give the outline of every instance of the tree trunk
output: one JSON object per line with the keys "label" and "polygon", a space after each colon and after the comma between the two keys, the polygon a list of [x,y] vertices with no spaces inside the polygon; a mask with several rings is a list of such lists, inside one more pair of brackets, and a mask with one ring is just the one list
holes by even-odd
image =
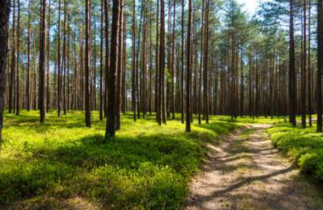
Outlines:
{"label": "tree trunk", "polygon": [[39,100],[40,118],[40,122],[43,123],[45,122],[45,113],[46,115],[45,106],[45,82],[46,62],[46,0],[43,0],[42,3],[41,22],[42,27],[41,28],[40,47],[40,52],[39,59],[40,63],[39,70]]}
{"label": "tree trunk", "polygon": [[320,0],[318,2],[318,9],[317,7],[318,15],[317,29],[318,33],[317,36],[318,40],[317,45],[318,50],[317,51],[317,130],[318,132],[322,132],[322,75],[323,61],[322,56],[323,58],[323,26],[322,28],[323,20],[323,14],[322,1]]}
{"label": "tree trunk", "polygon": [[243,70],[244,71],[242,51],[241,52],[241,59],[240,57],[241,63],[240,72],[241,77],[240,86],[240,116],[243,117],[244,115],[244,74]]}
{"label": "tree trunk", "polygon": [[5,99],[4,99],[6,79],[5,78],[5,72],[7,63],[8,43],[8,34],[9,20],[10,4],[10,0],[3,0],[1,4],[3,5],[0,8],[0,46],[2,46],[0,49],[0,158],[1,156],[1,151],[2,135],[3,119],[4,103]]}
{"label": "tree trunk", "polygon": [[309,123],[310,127],[312,127],[312,111],[313,113],[312,106],[312,89],[313,85],[312,80],[312,76],[311,59],[311,6],[312,0],[309,0],[309,4],[308,19],[309,19],[308,24],[308,99]]}
{"label": "tree trunk", "polygon": [[101,0],[101,36],[100,45],[101,43],[100,50],[100,106],[99,111],[100,115],[99,118],[101,122],[103,119],[103,107],[104,109],[103,102],[103,98],[104,100],[103,93],[103,70],[104,66],[103,61],[103,55],[104,37],[104,0]]}
{"label": "tree trunk", "polygon": [[108,80],[109,87],[108,92],[108,111],[107,115],[106,134],[106,139],[115,137],[115,133],[116,125],[115,127],[116,109],[116,105],[115,101],[116,97],[116,78],[118,63],[118,47],[119,43],[118,38],[119,31],[120,5],[121,5],[123,0],[113,0],[112,26],[111,41],[111,53],[110,57],[111,59],[110,66],[110,70]]}
{"label": "tree trunk", "polygon": [[58,52],[57,57],[58,74],[57,79],[57,101],[58,117],[62,116],[61,115],[61,79],[61,43],[60,44],[61,40],[61,0],[59,0],[58,13],[58,31],[57,54]]}
{"label": "tree trunk", "polygon": [[184,123],[184,111],[185,107],[184,102],[184,62],[185,58],[184,57],[184,42],[185,44],[184,37],[184,33],[185,13],[184,15],[185,0],[182,0],[182,33],[181,31],[182,39],[182,45],[181,54],[181,58],[182,66],[181,64],[182,69],[181,74],[181,121],[183,125]]}
{"label": "tree trunk", "polygon": [[137,108],[136,107],[137,102],[136,101],[136,0],[133,0],[133,11],[132,16],[133,20],[132,31],[132,111],[134,112],[133,117],[135,122],[137,117],[136,112]]}
{"label": "tree trunk", "polygon": [[91,62],[91,36],[91,24],[90,20],[91,0],[86,0],[86,44],[85,63],[85,119],[86,127],[91,127],[91,117],[90,98],[90,82]]}
{"label": "tree trunk", "polygon": [[202,4],[201,19],[201,48],[200,65],[199,82],[199,90],[198,107],[198,123],[201,124],[202,118],[201,120],[202,110],[203,109],[202,106],[203,105],[202,98],[202,81],[203,75],[202,77],[204,65],[204,46],[205,48],[204,41],[204,33],[205,25],[204,27],[205,9],[205,0],[202,0]]}
{"label": "tree trunk", "polygon": [[141,109],[143,113],[143,118],[145,118],[146,114],[146,48],[147,50],[146,46],[147,26],[146,9],[146,5],[142,5],[143,19],[143,32],[142,51],[142,55],[141,59],[142,65],[141,71],[142,69],[142,73],[141,96]]}
{"label": "tree trunk", "polygon": [[109,81],[110,63],[110,49],[109,45],[110,27],[110,20],[109,16],[110,12],[110,0],[104,0],[105,2],[105,39],[106,43],[105,62],[105,85],[104,106],[104,110],[105,116],[107,116],[108,110],[108,93]]}
{"label": "tree trunk", "polygon": [[208,50],[209,41],[208,43],[209,37],[209,8],[210,0],[207,0],[206,4],[205,18],[206,22],[205,29],[205,43],[204,41],[205,46],[204,53],[205,51],[204,62],[204,82],[203,80],[204,88],[204,104],[203,102],[204,107],[203,112],[204,110],[204,117],[206,121],[206,123],[209,123],[209,97],[208,88],[209,90],[208,83],[208,65],[209,67],[208,58]]}
{"label": "tree trunk", "polygon": [[126,34],[127,32],[127,22],[126,15],[124,12],[123,28],[122,45],[123,43],[122,50],[122,61],[121,65],[122,71],[122,79],[121,77],[122,82],[121,101],[122,101],[121,106],[121,112],[125,114],[127,110],[127,81],[126,83],[127,77],[127,42],[126,44],[127,38]]}
{"label": "tree trunk", "polygon": [[122,73],[123,49],[123,20],[124,16],[123,14],[123,10],[124,4],[123,6],[123,1],[120,1],[120,15],[119,22],[118,43],[119,43],[118,47],[117,72],[117,76],[116,103],[116,130],[119,130],[121,127],[121,113],[120,115],[121,110],[121,106],[122,100],[121,101],[122,95],[122,77],[123,71]]}
{"label": "tree trunk", "polygon": [[305,128],[306,128],[306,77],[307,59],[307,29],[306,31],[307,27],[306,24],[307,20],[306,16],[307,12],[306,5],[307,4],[306,0],[304,0],[303,5],[304,3],[303,20],[304,18],[303,27],[303,59],[302,57],[303,62],[301,75],[302,81],[301,90],[301,94],[302,100],[301,98],[302,104],[301,108],[302,110],[302,127]]}
{"label": "tree trunk", "polygon": [[186,132],[191,132],[191,114],[190,110],[191,108],[190,104],[191,92],[191,37],[192,19],[192,0],[189,0],[189,5],[188,10],[189,8],[188,15],[188,29],[187,34],[188,32],[187,39],[187,80],[186,89],[187,93],[186,98]]}
{"label": "tree trunk", "polygon": [[165,49],[165,4],[164,0],[161,0],[161,16],[160,35],[160,61],[159,59],[160,65],[159,64],[160,70],[160,97],[161,111],[161,115],[163,124],[166,124],[166,113],[165,94]]}
{"label": "tree trunk", "polygon": [[156,91],[155,100],[156,120],[160,126],[161,124],[161,118],[160,101],[160,95],[159,97],[160,91],[160,81],[159,83],[160,77],[160,69],[159,64],[160,66],[159,57],[160,59],[159,50],[159,10],[160,0],[157,0],[157,9],[156,28],[156,73],[155,78],[156,82],[155,87]]}
{"label": "tree trunk", "polygon": [[[27,63],[27,75],[26,88],[26,92],[27,102],[26,100],[27,106],[27,110],[30,111],[30,42],[31,20],[31,11],[29,11],[28,18],[28,30],[27,47],[28,54]],[[29,9],[31,4],[29,1]]]}
{"label": "tree trunk", "polygon": [[150,44],[149,51],[149,100],[148,109],[151,116],[152,114],[152,73],[153,75],[152,70],[153,66],[152,66],[153,61],[152,52],[153,48],[152,41],[152,14],[149,15],[150,20],[149,25],[150,23],[150,34],[149,40]]}
{"label": "tree trunk", "polygon": [[[15,22],[16,20],[15,13],[16,15],[15,8],[16,10],[15,5],[16,0],[13,0],[13,12],[12,35],[12,39],[11,48],[12,56],[11,54],[12,59],[11,64],[11,73],[10,77],[9,94],[9,113],[13,113],[12,112],[14,108],[14,96],[15,78],[16,64],[15,39]],[[2,9],[5,9],[5,7],[2,7]]]}
{"label": "tree trunk", "polygon": [[290,121],[294,127],[295,125],[296,127],[296,121],[297,101],[297,96],[296,92],[297,88],[296,79],[295,60],[295,51],[294,32],[294,6],[293,1],[295,0],[290,0],[290,36],[289,63],[289,80],[290,102]]}
{"label": "tree trunk", "polygon": [[46,101],[46,108],[48,113],[50,109],[50,92],[51,88],[50,83],[50,34],[51,24],[50,26],[51,20],[50,16],[51,18],[50,12],[51,14],[51,9],[50,0],[47,1],[49,1],[48,4],[48,40],[47,63],[47,76],[46,80],[47,84]]}
{"label": "tree trunk", "polygon": [[66,99],[66,81],[67,65],[67,42],[67,35],[68,37],[67,30],[68,14],[66,13],[68,13],[67,9],[68,5],[67,4],[67,0],[65,0],[64,3],[64,29],[63,46],[63,89],[63,111],[65,116],[67,114]]}
{"label": "tree trunk", "polygon": [[175,23],[176,6],[176,2],[177,1],[173,0],[173,25],[172,36],[173,34],[172,41],[172,76],[171,74],[172,78],[171,98],[172,104],[172,118],[174,121],[175,117],[175,94],[174,90],[175,74],[175,40],[175,27],[176,21]]}
{"label": "tree trunk", "polygon": [[17,30],[17,56],[16,77],[16,115],[18,116],[20,113],[20,89],[19,72],[19,71],[20,51],[19,53],[20,49],[20,0],[18,0],[18,13]]}
{"label": "tree trunk", "polygon": [[34,85],[33,86],[33,104],[34,106],[33,107],[35,111],[37,108],[37,78],[36,61],[36,46],[35,35],[34,33],[33,40],[33,67],[34,71],[33,76]]}

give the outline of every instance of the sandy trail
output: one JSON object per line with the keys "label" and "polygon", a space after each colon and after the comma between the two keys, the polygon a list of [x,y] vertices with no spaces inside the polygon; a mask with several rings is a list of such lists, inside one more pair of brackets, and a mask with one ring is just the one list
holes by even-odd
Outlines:
{"label": "sandy trail", "polygon": [[184,208],[188,210],[290,210],[323,210],[323,204],[322,193],[312,184],[308,182],[300,175],[298,170],[285,158],[281,156],[277,150],[272,145],[266,130],[271,125],[258,125],[254,124],[242,129],[227,137],[220,146],[210,145],[209,159],[199,175],[195,177],[190,186],[190,195]]}

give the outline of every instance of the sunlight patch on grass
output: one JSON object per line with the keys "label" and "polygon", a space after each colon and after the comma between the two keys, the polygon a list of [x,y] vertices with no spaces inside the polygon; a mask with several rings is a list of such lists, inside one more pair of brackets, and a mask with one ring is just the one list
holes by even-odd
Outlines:
{"label": "sunlight patch on grass", "polygon": [[58,118],[56,112],[48,112],[44,126],[39,123],[39,113],[35,111],[22,111],[20,116],[5,114],[0,176],[0,205],[11,206],[11,209],[34,209],[41,205],[64,209],[74,204],[68,201],[74,198],[82,198],[84,204],[105,208],[124,209],[155,209],[160,206],[169,209],[179,209],[187,195],[187,184],[193,175],[198,171],[206,152],[206,142],[218,141],[220,136],[228,133],[237,127],[236,123],[211,117],[211,123],[198,125],[196,119],[191,133],[185,133],[185,125],[181,123],[179,119],[167,122],[167,126],[159,126],[155,121],[155,116],[150,116],[133,123],[132,114],[126,114],[122,116],[122,128],[117,133],[117,137],[108,141],[104,138],[105,128],[105,121],[99,121],[99,112],[92,112],[92,128],[85,128],[83,112],[70,112],[65,116]]}

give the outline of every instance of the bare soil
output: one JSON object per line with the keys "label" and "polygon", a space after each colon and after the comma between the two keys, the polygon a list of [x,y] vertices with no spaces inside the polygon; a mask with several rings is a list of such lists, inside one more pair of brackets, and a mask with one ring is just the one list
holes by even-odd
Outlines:
{"label": "bare soil", "polygon": [[209,156],[200,174],[195,177],[191,183],[190,188],[190,194],[188,198],[184,209],[189,210],[291,210],[323,210],[323,200],[322,191],[310,181],[300,174],[299,170],[287,159],[280,154],[278,150],[273,147],[266,130],[271,125],[263,125],[253,124],[237,131],[233,134],[225,138],[221,146],[209,144]]}

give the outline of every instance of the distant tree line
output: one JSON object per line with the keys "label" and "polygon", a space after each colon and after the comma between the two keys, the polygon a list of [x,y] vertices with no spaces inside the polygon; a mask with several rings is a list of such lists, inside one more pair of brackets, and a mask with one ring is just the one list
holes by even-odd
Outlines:
{"label": "distant tree line", "polygon": [[190,131],[193,120],[209,122],[209,115],[229,115],[233,118],[248,116],[255,118],[260,116],[289,118],[290,124],[297,125],[296,115],[301,115],[301,127],[311,126],[316,119],[318,132],[322,132],[322,53],[323,48],[322,1],[310,0],[275,0],[262,3],[257,14],[251,16],[243,12],[243,7],[234,0],[225,1],[219,0],[167,0],[111,0],[44,0],[40,2],[36,0],[11,0],[11,11],[10,22],[8,16],[9,0],[1,1],[1,14],[0,91],[1,127],[3,110],[19,115],[21,109],[40,111],[40,122],[45,124],[47,111],[57,110],[57,116],[66,115],[71,110],[85,110],[85,125],[91,128],[91,111],[98,110],[100,114],[100,120],[107,119],[106,138],[113,137],[121,127],[121,113],[132,111],[134,121],[156,113],[156,123],[163,125],[180,115],[182,123],[186,123],[186,131]]}

